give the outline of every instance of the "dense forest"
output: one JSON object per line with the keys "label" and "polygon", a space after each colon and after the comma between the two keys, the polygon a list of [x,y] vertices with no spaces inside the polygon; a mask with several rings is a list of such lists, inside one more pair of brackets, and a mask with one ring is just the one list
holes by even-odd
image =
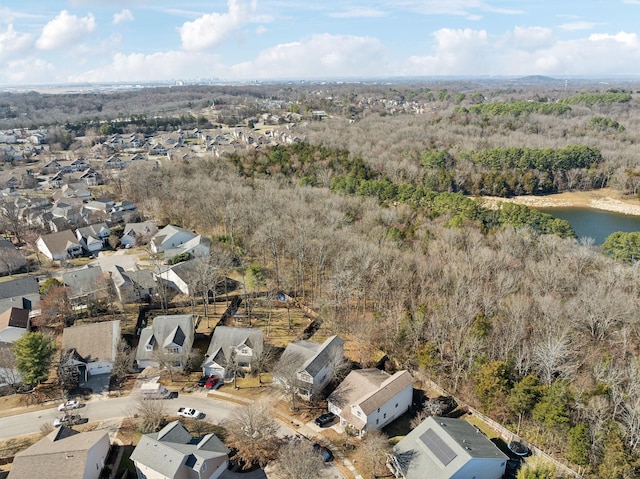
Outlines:
{"label": "dense forest", "polygon": [[[640,271],[629,244],[638,251],[638,236],[615,236],[602,249],[575,237],[568,223],[512,203],[494,209],[468,196],[511,196],[610,187],[635,197],[640,181],[637,134],[640,130],[640,116],[632,88],[568,87],[564,84],[500,87],[459,82],[429,85],[276,85],[268,87],[195,88],[156,102],[195,110],[220,102],[248,106],[256,113],[264,111],[264,101],[277,102],[282,110],[300,112],[303,118],[296,130],[306,141],[218,157],[211,155],[183,162],[165,162],[155,170],[133,166],[125,172],[117,193],[137,204],[142,213],[163,223],[179,224],[210,236],[233,254],[238,268],[260,267],[265,288],[288,292],[318,311],[329,329],[359,344],[353,359],[368,367],[381,351],[390,357],[388,366],[420,371],[541,447],[558,453],[595,479],[640,477]],[[108,99],[91,96],[70,103],[71,122],[117,110],[118,119],[131,114],[150,114],[142,106],[133,113],[134,93],[118,93]],[[304,114],[322,108],[330,118],[313,122]],[[0,98],[11,112],[18,107],[12,96]],[[150,100],[163,91],[143,92]]]}

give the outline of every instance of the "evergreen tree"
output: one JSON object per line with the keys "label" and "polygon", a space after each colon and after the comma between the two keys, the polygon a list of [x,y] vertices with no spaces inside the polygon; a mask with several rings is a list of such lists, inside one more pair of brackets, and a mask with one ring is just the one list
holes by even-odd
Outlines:
{"label": "evergreen tree", "polygon": [[51,338],[40,332],[27,332],[19,339],[14,344],[12,349],[16,359],[16,368],[20,373],[25,384],[34,386],[46,379],[47,379],[50,365],[54,354],[56,350],[55,344]]}

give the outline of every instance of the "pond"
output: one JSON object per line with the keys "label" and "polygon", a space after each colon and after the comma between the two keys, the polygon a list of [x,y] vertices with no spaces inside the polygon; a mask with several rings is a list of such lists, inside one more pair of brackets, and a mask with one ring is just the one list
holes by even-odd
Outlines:
{"label": "pond", "polygon": [[631,232],[640,231],[640,216],[628,215],[589,208],[569,207],[558,207],[554,208],[539,208],[540,211],[551,214],[555,217],[566,220],[571,224],[578,238],[587,237],[593,238],[596,244],[602,244],[606,237],[616,231]]}

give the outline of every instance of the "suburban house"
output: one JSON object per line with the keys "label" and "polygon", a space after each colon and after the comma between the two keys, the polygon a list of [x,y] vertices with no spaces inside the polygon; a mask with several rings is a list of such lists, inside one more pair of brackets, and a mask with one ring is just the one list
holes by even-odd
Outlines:
{"label": "suburban house", "polygon": [[[298,394],[309,401],[313,395],[320,393],[333,378],[336,370],[344,359],[344,341],[336,335],[332,335],[321,344],[305,340],[292,342],[288,345],[281,357],[280,362],[294,363],[298,365],[297,376],[297,382]],[[273,381],[280,382],[284,380],[276,376]]]}
{"label": "suburban house", "polygon": [[157,433],[143,435],[131,455],[131,459],[136,467],[138,478],[153,479],[215,479],[221,476],[228,466],[228,455],[230,451],[213,433],[194,438],[178,420],[168,424]]}
{"label": "suburban house", "polygon": [[464,420],[432,416],[428,418],[397,443],[388,455],[387,466],[397,479],[421,479],[427,476],[431,479],[461,479],[465,478],[486,479],[501,479],[505,472],[508,457],[492,442],[474,426]]}
{"label": "suburban house", "polygon": [[0,238],[0,275],[17,273],[24,269],[27,264],[27,261],[24,255],[11,241]]}
{"label": "suburban house", "polygon": [[208,255],[210,250],[210,241],[204,237],[186,229],[171,225],[167,225],[156,233],[151,239],[150,246],[152,253],[164,253],[165,258],[171,258],[179,254],[188,253],[193,256],[198,255]]}
{"label": "suburban house", "polygon": [[262,353],[263,347],[263,335],[261,330],[250,328],[237,328],[225,326],[217,326],[214,330],[209,347],[202,365],[203,374],[208,375],[217,375],[223,378],[227,376],[227,368],[231,361],[236,361],[239,367],[250,368],[253,358]]}
{"label": "suburban house", "polygon": [[76,236],[82,246],[88,253],[92,254],[102,250],[109,239],[110,230],[106,223],[99,223],[76,229]]}
{"label": "suburban house", "polygon": [[40,302],[39,285],[36,277],[25,277],[3,282],[0,291],[0,313],[14,307],[26,309],[31,311],[35,309]]}
{"label": "suburban house", "polygon": [[74,305],[86,304],[88,302],[97,300],[108,296],[109,281],[108,276],[103,273],[101,268],[96,266],[87,265],[87,266],[70,271],[62,275],[62,280],[67,289],[67,294],[70,302]]}
{"label": "suburban house", "polygon": [[139,368],[156,367],[160,365],[159,356],[164,355],[172,358],[172,363],[175,368],[183,367],[192,347],[194,338],[194,321],[192,315],[176,315],[158,316],[154,318],[152,324],[141,330],[136,356],[136,360]]}
{"label": "suburban house", "polygon": [[361,437],[367,429],[380,429],[406,412],[412,404],[413,394],[413,378],[407,370],[399,371],[392,375],[378,369],[372,368],[351,371],[344,380],[328,398],[328,410],[340,417],[340,421],[343,426],[351,426]]}
{"label": "suburban house", "polygon": [[156,273],[156,275],[159,281],[163,281],[174,290],[178,291],[187,296],[195,293],[194,288],[194,281],[197,277],[196,262],[193,260],[189,260],[181,262],[169,267],[163,266],[159,267]]}
{"label": "suburban house", "polygon": [[68,258],[74,258],[82,255],[82,247],[78,240],[71,230],[65,230],[63,231],[40,236],[36,242],[38,250],[51,260],[56,261]]}
{"label": "suburban house", "polygon": [[152,297],[155,289],[156,284],[153,273],[149,270],[145,269],[140,269],[136,267],[132,270],[125,270],[122,266],[114,265],[109,271],[110,276],[117,293],[120,301],[124,303],[139,301],[145,301]]}
{"label": "suburban house", "polygon": [[127,223],[124,228],[123,235],[120,240],[121,244],[130,247],[146,244],[151,238],[154,235],[158,232],[157,226],[151,221],[140,223]]}
{"label": "suburban house", "polygon": [[12,307],[0,314],[0,342],[9,343],[13,343],[18,339],[26,332],[30,330],[31,323],[29,310],[21,308]]}
{"label": "suburban house", "polygon": [[104,431],[79,432],[65,426],[61,426],[25,450],[15,456],[9,475],[9,479],[29,479],[45,476],[49,479],[99,479],[111,446],[108,434]]}
{"label": "suburban house", "polygon": [[118,344],[121,338],[120,320],[92,323],[64,328],[62,338],[62,351],[73,350],[74,354],[68,366],[77,368],[80,374],[81,382],[86,382],[90,376],[111,373],[116,356]]}

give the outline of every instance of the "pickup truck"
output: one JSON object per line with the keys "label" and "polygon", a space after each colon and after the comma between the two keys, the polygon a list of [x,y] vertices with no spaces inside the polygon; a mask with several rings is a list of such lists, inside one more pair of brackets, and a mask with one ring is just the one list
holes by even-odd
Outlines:
{"label": "pickup truck", "polygon": [[185,418],[198,419],[202,419],[205,415],[201,412],[196,409],[192,408],[191,408],[182,407],[178,409],[178,415]]}

